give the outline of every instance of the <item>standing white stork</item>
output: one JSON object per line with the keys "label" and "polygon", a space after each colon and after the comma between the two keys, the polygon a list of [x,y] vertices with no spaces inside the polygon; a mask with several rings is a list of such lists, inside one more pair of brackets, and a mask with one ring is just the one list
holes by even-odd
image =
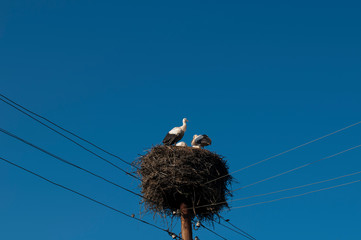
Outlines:
{"label": "standing white stork", "polygon": [[171,130],[168,133],[163,140],[163,144],[169,146],[175,144],[182,139],[186,130],[187,126],[187,124],[185,124],[189,121],[185,118],[183,118],[183,125],[179,127],[175,127]]}
{"label": "standing white stork", "polygon": [[204,135],[194,135],[191,144],[194,148],[205,148],[203,147],[207,146],[211,145],[212,141],[211,140],[207,135],[203,134]]}

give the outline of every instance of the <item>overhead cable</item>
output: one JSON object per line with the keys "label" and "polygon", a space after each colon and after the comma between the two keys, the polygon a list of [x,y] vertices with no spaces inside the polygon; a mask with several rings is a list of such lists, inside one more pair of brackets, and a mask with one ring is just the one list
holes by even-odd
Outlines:
{"label": "overhead cable", "polygon": [[355,126],[361,123],[361,121],[354,123],[345,127],[330,133],[315,139],[305,143],[292,148],[277,154],[271,156],[262,160],[244,167],[234,171],[230,173],[219,177],[209,181],[205,184],[207,184],[211,182],[216,181],[225,177],[244,170],[269,160],[287,153],[315,142],[330,136],[347,129]]}
{"label": "overhead cable", "polygon": [[118,159],[124,163],[136,168],[138,168],[136,166],[125,160],[116,155],[109,152],[95,144],[64,128],[52,121],[38,114],[19,104],[0,93],[0,100],[17,110],[36,121],[51,130],[65,138],[80,147],[101,159],[105,161],[113,166],[126,173],[129,173],[118,166],[106,159],[100,156],[84,146],[78,142],[68,137],[55,129],[51,127],[47,124],[34,117],[29,114],[31,114],[39,118],[44,120],[49,123],[65,132],[66,132],[79,139],[104,152],[107,154],[112,156]]}
{"label": "overhead cable", "polygon": [[23,170],[48,182],[54,185],[64,189],[80,196],[89,200],[105,207],[123,215],[127,217],[131,218],[148,225],[163,231],[170,235],[174,234],[178,239],[182,239],[176,235],[168,230],[160,227],[154,224],[148,222],[132,215],[126,213],[120,210],[110,206],[93,198],[79,192],[70,188],[55,182],[36,173],[23,167],[8,160],[2,157],[0,157],[0,161],[1,160],[18,168]]}
{"label": "overhead cable", "polygon": [[6,134],[7,135],[12,137],[32,147],[37,149],[46,154],[62,162],[72,166],[83,171],[92,175],[104,181],[113,185],[126,191],[142,198],[144,198],[143,196],[118,184],[107,179],[91,171],[79,166],[64,159],[39,147],[9,132],[8,131],[1,128],[0,127],[0,131]]}
{"label": "overhead cable", "polygon": [[[256,240],[257,239],[245,231],[235,225],[231,223],[229,219],[225,219],[224,217],[220,216],[221,219],[228,224],[235,228],[239,231],[240,231],[240,234],[244,236],[244,235],[246,235],[245,237],[249,238],[250,239]],[[222,225],[225,227],[227,226]]]}
{"label": "overhead cable", "polygon": [[313,164],[336,156],[347,152],[355,149],[361,147],[361,143],[360,145],[355,146],[342,151],[332,155],[316,160],[305,164],[292,169],[269,177],[252,183],[230,191],[230,193],[246,188],[257,184],[263,182],[267,181],[269,180],[283,175],[297,170],[311,165]]}
{"label": "overhead cable", "polygon": [[310,186],[327,182],[343,178],[359,174],[361,173],[361,171],[356,171],[358,172],[355,172],[340,176],[324,180],[310,183],[308,184],[288,188],[274,191],[266,193],[253,195],[245,197],[234,199],[229,200],[227,201],[219,202],[211,204],[196,206],[193,208],[197,208],[213,206],[227,203],[239,201],[257,197],[265,196],[278,193],[292,190]]}
{"label": "overhead cable", "polygon": [[267,201],[260,202],[251,204],[249,204],[241,206],[232,207],[229,209],[235,209],[248,207],[257,205],[267,203],[269,203],[285,199],[293,198],[306,195],[313,193],[318,192],[335,188],[348,185],[359,182],[361,182],[361,179],[358,180],[349,182],[333,186],[320,189],[307,192],[300,194],[289,196],[284,197],[271,200]]}

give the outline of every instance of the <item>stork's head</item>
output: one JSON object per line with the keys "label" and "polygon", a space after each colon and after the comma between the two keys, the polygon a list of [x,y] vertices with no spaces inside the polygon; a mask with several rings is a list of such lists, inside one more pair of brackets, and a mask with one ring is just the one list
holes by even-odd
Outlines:
{"label": "stork's head", "polygon": [[193,138],[193,140],[199,136],[200,135],[194,135]]}
{"label": "stork's head", "polygon": [[188,120],[187,118],[183,118],[183,124],[184,124],[189,121]]}

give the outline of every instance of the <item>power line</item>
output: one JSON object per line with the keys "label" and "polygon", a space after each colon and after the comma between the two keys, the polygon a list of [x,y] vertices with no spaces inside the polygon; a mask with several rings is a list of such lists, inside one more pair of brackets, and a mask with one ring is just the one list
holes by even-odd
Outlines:
{"label": "power line", "polygon": [[361,173],[361,171],[359,171],[357,172],[351,173],[344,175],[328,179],[311,183],[298,186],[284,189],[279,190],[261,194],[252,195],[247,197],[239,198],[221,202],[219,202],[211,204],[196,206],[193,208],[199,208],[204,207],[213,206],[226,203],[239,201],[257,197],[265,196],[277,193],[288,191],[296,189],[310,186],[327,182],[343,178],[359,174]]}
{"label": "power line", "polygon": [[216,223],[234,232],[239,234],[244,237],[251,240],[255,240],[256,239],[243,233],[234,229],[219,222]]}
{"label": "power line", "polygon": [[289,196],[284,197],[271,200],[267,201],[260,202],[246,205],[236,207],[232,207],[229,209],[234,209],[248,207],[257,205],[267,203],[273,202],[285,199],[293,198],[306,195],[309,194],[322,191],[339,187],[349,185],[354,183],[361,182],[361,179],[354,181],[329,187],[324,188],[307,192],[305,193]]}
{"label": "power line", "polygon": [[[236,230],[224,225],[224,224],[221,223],[212,219],[210,220],[224,227],[229,229],[230,230],[239,234],[251,240],[256,240],[255,238],[241,229],[237,227],[232,224],[230,224],[239,230],[239,231]],[[203,225],[197,216],[197,214],[195,208],[195,207],[191,208],[187,208],[190,210],[192,209],[195,217],[197,218],[199,224],[205,228],[207,230],[224,239],[225,239],[224,237],[212,231],[208,228]],[[218,215],[220,218],[224,220],[224,218]],[[227,220],[226,222],[228,222]],[[194,206],[194,203],[193,204]]]}
{"label": "power line", "polygon": [[206,225],[201,224],[203,228],[204,228],[210,232],[221,238],[225,240],[226,240],[228,239],[222,236],[216,232],[205,226]]}
{"label": "power line", "polygon": [[229,192],[230,193],[237,191],[241,189],[248,188],[246,187],[252,186],[259,183],[264,182],[266,181],[280,176],[297,170],[311,165],[320,161],[331,158],[335,156],[339,155],[357,148],[361,147],[361,143],[360,145],[355,146],[337,153],[320,159],[313,161],[303,165],[297,167],[287,171],[277,174],[272,176],[255,182],[244,186],[236,189]]}
{"label": "power line", "polygon": [[[31,118],[46,127],[53,131],[72,142],[85,150],[98,157],[102,159],[120,170],[127,173],[127,172],[114,164],[93,152],[76,141],[70,138],[63,134],[46,124],[20,109],[21,108],[37,117],[42,119],[62,130],[83,141],[104,152],[109,155],[118,159],[124,163],[136,168],[138,167],[134,165],[118,156],[114,154],[109,152],[95,144],[64,128],[52,121],[36,113],[21,105],[17,103],[0,93],[0,100],[12,107]],[[1,98],[5,98],[7,101],[3,99]]]}
{"label": "power line", "polygon": [[237,170],[225,175],[219,177],[209,181],[205,184],[218,180],[235,173],[242,171],[246,169],[264,162],[269,160],[287,153],[295,150],[299,148],[303,147],[312,143],[320,140],[340,132],[357,125],[361,123],[361,121],[352,124],[345,127],[330,133],[315,139],[305,143],[292,148],[280,153],[271,156],[267,158],[252,164]]}
{"label": "power line", "polygon": [[231,200],[228,202],[233,202],[243,200],[252,198],[257,197],[269,195],[282,192],[288,191],[301,188],[310,186],[327,182],[343,178],[359,174],[361,173],[361,171],[357,171],[359,172],[356,172],[340,176],[329,179],[324,180],[307,184],[289,188],[279,190],[271,192],[260,194],[250,196],[242,198]]}
{"label": "power line", "polygon": [[46,154],[58,160],[74,167],[92,175],[100,179],[126,191],[133,194],[145,199],[143,196],[118,184],[111,181],[101,176],[86,169],[81,167],[62,158],[43,149],[19,137],[1,128],[0,127],[0,131],[32,147],[37,149]]}
{"label": "power line", "polygon": [[[227,239],[214,231],[210,229],[203,224],[201,222],[197,216],[195,209],[193,207],[193,212],[196,219],[197,217],[198,222],[200,225],[201,226],[208,231],[221,238],[225,240],[227,240]],[[219,224],[219,223],[213,220],[212,221],[214,222]],[[192,221],[194,221],[193,219]],[[182,212],[181,213],[182,215]]]}
{"label": "power line", "polygon": [[[214,231],[209,228],[208,228],[205,226],[198,220],[202,227],[213,234],[225,240],[227,240],[226,238]],[[212,220],[214,222],[220,225],[223,225],[219,223],[219,222]],[[231,229],[229,229],[233,231],[235,230]]]}
{"label": "power line", "polygon": [[54,185],[59,187],[76,194],[91,201],[103,206],[116,212],[133,219],[156,228],[165,232],[169,234],[170,235],[174,234],[176,236],[180,239],[178,236],[166,229],[164,229],[156,225],[136,217],[128,214],[120,210],[110,206],[104,203],[94,199],[77,191],[60,184],[57,183],[42,176],[23,167],[12,162],[1,157],[0,158],[0,159],[7,163],[12,165],[27,172],[44,180]]}
{"label": "power line", "polygon": [[[123,172],[128,175],[133,177],[135,176],[131,174],[127,171],[121,168],[115,164],[99,155],[92,151],[76,141],[68,137],[55,129],[51,127],[39,120],[35,118],[29,114],[24,111],[20,109],[14,105],[0,98],[0,100],[16,109],[17,110],[31,118],[37,122],[51,130],[60,135],[68,140],[72,142],[86,151],[92,154],[97,157],[106,162],[112,166]],[[1,93],[0,96],[3,96]]]}
{"label": "power line", "polygon": [[[227,220],[225,219],[221,216],[220,217],[221,219],[233,227],[240,231],[241,232],[238,232],[240,234],[248,238],[249,239],[257,240],[256,239],[256,238],[246,232],[230,222],[230,221],[228,218]],[[222,224],[221,225],[227,228],[230,228]],[[235,230],[231,229],[233,231]],[[236,232],[238,231],[235,231]]]}

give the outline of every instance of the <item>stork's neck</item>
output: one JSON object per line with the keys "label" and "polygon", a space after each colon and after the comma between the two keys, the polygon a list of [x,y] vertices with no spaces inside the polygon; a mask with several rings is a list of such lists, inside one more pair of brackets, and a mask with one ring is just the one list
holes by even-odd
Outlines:
{"label": "stork's neck", "polygon": [[180,128],[183,130],[181,131],[186,131],[187,127],[186,121],[183,121],[183,124]]}

